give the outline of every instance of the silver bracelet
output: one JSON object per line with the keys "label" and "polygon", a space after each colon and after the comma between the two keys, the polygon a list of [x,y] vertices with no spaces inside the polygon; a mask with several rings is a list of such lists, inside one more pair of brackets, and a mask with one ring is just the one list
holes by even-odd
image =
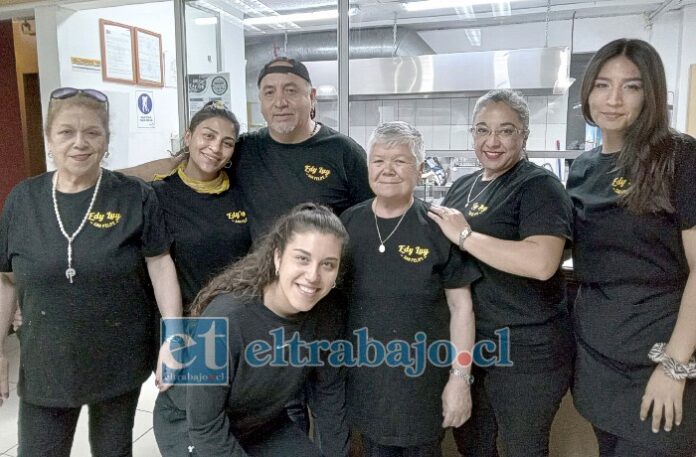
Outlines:
{"label": "silver bracelet", "polygon": [[451,374],[464,380],[467,384],[472,385],[474,382],[474,376],[468,373],[463,370],[460,370],[456,368],[451,368],[449,372]]}
{"label": "silver bracelet", "polygon": [[458,240],[458,246],[460,250],[465,251],[464,245],[464,241],[473,233],[471,227],[467,226],[460,232]]}
{"label": "silver bracelet", "polygon": [[667,376],[675,380],[696,379],[696,359],[693,355],[688,363],[681,363],[666,354],[665,351],[667,344],[663,342],[661,343],[656,343],[647,354],[651,361],[661,364],[663,369]]}

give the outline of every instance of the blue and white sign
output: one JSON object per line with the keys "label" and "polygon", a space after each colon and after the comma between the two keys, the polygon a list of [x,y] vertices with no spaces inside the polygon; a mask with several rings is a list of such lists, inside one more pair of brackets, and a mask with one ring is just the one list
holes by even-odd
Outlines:
{"label": "blue and white sign", "polygon": [[229,385],[229,323],[227,318],[196,317],[198,318],[162,318],[161,323],[161,345],[167,345],[168,351],[161,353],[161,369],[162,381],[166,384],[193,385]]}
{"label": "blue and white sign", "polygon": [[137,128],[155,128],[153,93],[152,91],[136,91],[137,121]]}

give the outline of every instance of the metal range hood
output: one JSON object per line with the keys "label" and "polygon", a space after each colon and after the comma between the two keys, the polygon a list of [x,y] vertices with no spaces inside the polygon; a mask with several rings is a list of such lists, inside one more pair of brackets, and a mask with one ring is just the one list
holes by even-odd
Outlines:
{"label": "metal range hood", "polygon": [[[570,52],[568,47],[553,47],[516,50],[478,52],[363,59],[351,59],[349,85],[351,96],[436,94],[441,93],[480,93],[493,89],[509,88],[528,91],[538,91],[557,94],[565,92],[570,84],[569,77]],[[312,77],[312,81],[321,96],[329,96],[337,94],[337,61],[305,62]]]}

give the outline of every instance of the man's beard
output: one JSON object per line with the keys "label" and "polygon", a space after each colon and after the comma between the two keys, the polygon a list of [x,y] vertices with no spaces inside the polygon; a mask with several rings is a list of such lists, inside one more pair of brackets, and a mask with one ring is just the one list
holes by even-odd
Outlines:
{"label": "man's beard", "polygon": [[273,122],[269,124],[269,128],[275,132],[279,134],[287,135],[294,132],[298,126],[297,122]]}

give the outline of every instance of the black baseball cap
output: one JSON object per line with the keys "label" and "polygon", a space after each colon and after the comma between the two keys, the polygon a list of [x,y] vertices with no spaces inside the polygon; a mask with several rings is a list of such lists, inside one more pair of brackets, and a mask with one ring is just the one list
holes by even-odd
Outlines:
{"label": "black baseball cap", "polygon": [[311,82],[308,70],[305,65],[298,61],[297,60],[285,57],[279,57],[272,60],[265,65],[259,74],[257,82],[257,88],[265,76],[272,73],[277,73],[286,74],[290,73],[298,76],[307,81],[311,86]]}

